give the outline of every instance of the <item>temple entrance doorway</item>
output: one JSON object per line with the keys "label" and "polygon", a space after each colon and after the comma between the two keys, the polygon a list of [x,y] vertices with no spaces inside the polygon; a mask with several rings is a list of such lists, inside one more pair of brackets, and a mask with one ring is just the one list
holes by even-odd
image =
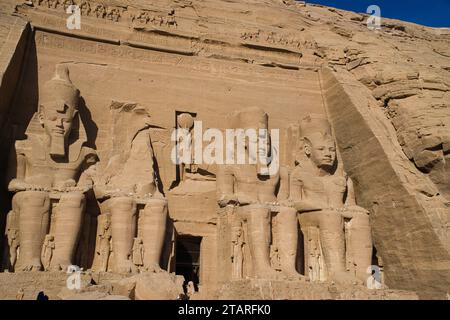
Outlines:
{"label": "temple entrance doorway", "polygon": [[200,282],[200,249],[201,245],[202,237],[186,236],[178,236],[176,243],[176,253],[175,274],[184,276],[185,280],[183,287],[186,292],[187,286],[190,281],[192,281],[194,285],[195,291],[198,291],[198,286]]}

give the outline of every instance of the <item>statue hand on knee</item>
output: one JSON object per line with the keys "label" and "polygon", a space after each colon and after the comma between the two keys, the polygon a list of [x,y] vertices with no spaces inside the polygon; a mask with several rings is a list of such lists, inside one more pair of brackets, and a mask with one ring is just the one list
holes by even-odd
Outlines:
{"label": "statue hand on knee", "polygon": [[364,216],[369,214],[369,211],[364,208],[354,205],[350,206],[345,206],[343,209],[343,216],[347,218],[351,218],[358,215],[364,215]]}

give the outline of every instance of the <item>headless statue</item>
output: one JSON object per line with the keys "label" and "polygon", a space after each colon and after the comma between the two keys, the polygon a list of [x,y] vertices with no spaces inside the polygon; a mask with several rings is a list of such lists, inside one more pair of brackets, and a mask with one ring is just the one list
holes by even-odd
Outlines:
{"label": "headless statue", "polygon": [[113,253],[111,271],[122,273],[138,272],[133,260],[133,247],[134,239],[137,235],[137,228],[138,206],[143,206],[143,210],[140,210],[140,233],[144,247],[143,266],[144,270],[160,271],[160,259],[165,237],[167,213],[167,201],[158,190],[155,178],[154,157],[147,122],[148,115],[145,110],[133,105],[124,104],[114,105],[116,113],[114,134],[118,134],[114,141],[122,141],[122,144],[113,147],[113,154],[99,182],[95,186],[96,197],[102,202],[102,208],[111,215],[111,230]]}
{"label": "headless statue", "polygon": [[[289,197],[290,207],[285,207],[283,214],[283,221],[286,236],[285,248],[290,249],[290,253],[296,251],[298,236],[297,213],[301,229],[305,235],[305,244],[307,240],[308,228],[317,228],[319,232],[320,242],[329,278],[338,281],[352,281],[356,277],[363,281],[367,278],[366,269],[371,265],[372,253],[372,242],[368,211],[356,205],[352,182],[338,166],[336,148],[329,123],[326,118],[318,115],[310,115],[301,122],[301,137],[302,147],[297,158],[295,167],[290,173],[283,169],[281,174],[289,177],[285,180],[289,182]],[[288,255],[284,252],[285,261],[291,266],[295,264],[295,255]],[[347,259],[353,267],[355,274],[351,275],[347,269]]]}
{"label": "headless statue", "polygon": [[83,171],[96,160],[95,151],[85,146],[86,138],[83,125],[78,113],[80,94],[69,78],[69,71],[65,65],[58,65],[54,77],[44,84],[40,97],[39,109],[28,126],[26,140],[16,142],[14,152],[11,153],[9,169],[12,177],[8,187],[10,191],[15,193],[12,203],[12,210],[18,217],[20,245],[20,255],[15,269],[20,271],[41,270],[41,250],[45,236],[49,229],[51,201],[58,203],[54,206],[52,226],[55,246],[50,268],[56,270],[65,270],[68,265],[72,265],[83,217],[85,202],[85,192],[91,189],[93,183],[83,176]]}

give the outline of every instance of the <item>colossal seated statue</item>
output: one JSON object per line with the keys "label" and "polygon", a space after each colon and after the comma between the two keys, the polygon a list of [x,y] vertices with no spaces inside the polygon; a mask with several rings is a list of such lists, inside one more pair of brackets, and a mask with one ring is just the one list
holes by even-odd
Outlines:
{"label": "colossal seated statue", "polygon": [[78,112],[80,93],[70,80],[68,67],[57,64],[55,76],[44,85],[41,91],[38,111],[31,121],[26,132],[27,139],[16,142],[15,149],[11,153],[9,169],[11,178],[8,188],[14,194],[11,214],[15,219],[8,219],[11,223],[6,229],[19,231],[20,255],[14,269],[23,271],[42,270],[41,252],[45,236],[49,231],[54,242],[54,246],[48,268],[55,270],[61,270],[72,264],[83,219],[86,192],[91,189],[92,183],[83,173],[85,169],[96,161],[96,152],[86,146],[86,134]]}
{"label": "colossal seated statue", "polygon": [[[245,156],[248,161],[244,164],[231,164],[218,166],[217,182],[218,202],[220,207],[231,207],[233,212],[237,213],[237,219],[245,222],[248,234],[246,236],[252,261],[253,276],[262,279],[276,279],[280,276],[274,269],[271,263],[271,216],[277,201],[277,187],[280,181],[278,170],[275,174],[269,175],[261,170],[266,166],[270,166],[270,163],[264,163],[255,158],[262,152],[268,155],[270,151],[270,139],[267,139],[268,147],[262,147],[260,142],[250,140],[258,137],[249,135],[237,139],[245,138]],[[257,133],[260,129],[268,131],[268,115],[262,110],[258,108],[247,108],[232,115],[235,121],[234,128],[243,130],[254,129]],[[242,250],[242,242],[233,235],[233,257],[235,265],[233,273],[235,278],[242,276],[242,253],[235,250]],[[239,228],[240,223],[235,221],[233,229],[236,234],[242,233],[235,227]],[[258,152],[250,152],[250,143],[258,146]]]}
{"label": "colossal seated statue", "polygon": [[[371,266],[372,252],[372,242],[368,211],[356,205],[352,182],[338,164],[336,149],[330,126],[326,118],[320,115],[310,115],[301,121],[301,146],[296,157],[296,166],[291,171],[283,169],[282,174],[288,176],[289,186],[289,193],[288,202],[291,208],[285,209],[284,224],[288,226],[285,231],[291,235],[287,238],[291,251],[295,251],[298,239],[296,235],[297,225],[297,216],[304,236],[305,254],[311,280],[319,280],[332,279],[338,281],[352,281],[355,277],[365,281],[367,277],[366,269]],[[291,259],[290,265],[294,265],[294,255],[285,255]],[[318,257],[323,254],[323,261],[317,261]],[[324,271],[319,268],[325,269],[327,276],[323,276]]]}
{"label": "colossal seated statue", "polygon": [[[101,203],[102,215],[110,215],[112,253],[109,271],[124,273],[136,272],[138,268],[133,262],[133,246],[136,236],[142,240],[143,250],[143,270],[160,271],[160,260],[163,247],[166,229],[167,211],[167,201],[160,192],[157,186],[154,158],[149,132],[148,115],[146,111],[135,104],[113,103],[112,110],[114,119],[113,138],[113,150],[109,161],[103,172],[99,172],[94,188],[97,198]],[[102,256],[109,256],[103,247]],[[102,270],[106,263],[102,262]]]}

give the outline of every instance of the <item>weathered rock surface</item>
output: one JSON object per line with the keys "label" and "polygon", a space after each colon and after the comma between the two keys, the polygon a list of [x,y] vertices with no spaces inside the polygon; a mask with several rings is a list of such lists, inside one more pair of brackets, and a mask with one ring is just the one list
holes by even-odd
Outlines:
{"label": "weathered rock surface", "polygon": [[117,295],[125,296],[137,300],[175,300],[181,294],[183,294],[183,286],[184,278],[176,275],[165,272],[161,272],[155,273],[151,272],[137,275],[112,282],[112,292]]}
{"label": "weathered rock surface", "polygon": [[376,290],[370,290],[363,286],[351,285],[337,285],[333,283],[313,283],[285,281],[249,280],[244,280],[240,281],[235,281],[225,284],[215,292],[213,298],[221,300],[418,300],[417,294],[405,291],[384,289]]}

